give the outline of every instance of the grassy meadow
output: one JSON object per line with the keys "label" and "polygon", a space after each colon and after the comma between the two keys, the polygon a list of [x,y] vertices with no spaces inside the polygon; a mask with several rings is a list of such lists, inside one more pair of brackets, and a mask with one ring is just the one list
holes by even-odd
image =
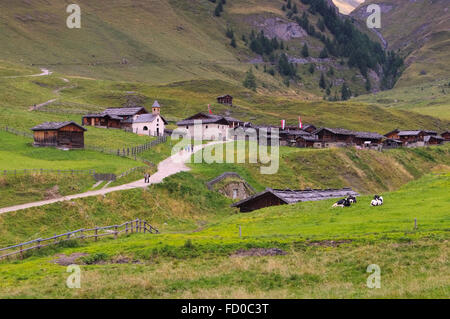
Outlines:
{"label": "grassy meadow", "polygon": [[[294,205],[267,208],[249,213],[225,216],[194,232],[163,233],[159,235],[131,235],[115,241],[106,239],[96,243],[73,242],[70,247],[45,249],[22,261],[6,261],[1,264],[0,296],[11,298],[29,297],[60,298],[89,298],[93,297],[140,298],[243,298],[247,297],[298,298],[419,298],[424,297],[447,298],[449,290],[448,265],[448,233],[450,225],[448,214],[450,173],[428,175],[405,186],[396,192],[384,193],[385,203],[383,207],[369,207],[370,196],[359,197],[357,204],[347,209],[331,209],[332,201],[298,203]],[[88,253],[95,264],[82,266],[82,289],[65,289],[66,268],[54,263],[56,253],[70,254],[76,252]],[[254,247],[283,249],[287,255],[258,257],[253,256],[241,257],[233,254],[239,249],[247,250]],[[369,264],[379,264],[382,272],[382,289],[372,289],[365,287],[367,276],[366,269]],[[242,226],[242,238],[238,234],[238,225]],[[414,229],[414,218],[418,219],[418,228]],[[129,260],[124,264],[118,264],[117,260]]]}

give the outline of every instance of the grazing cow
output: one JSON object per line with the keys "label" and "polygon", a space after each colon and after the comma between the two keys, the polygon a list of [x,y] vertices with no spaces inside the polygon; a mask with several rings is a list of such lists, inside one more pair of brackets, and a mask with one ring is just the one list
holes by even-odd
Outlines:
{"label": "grazing cow", "polygon": [[333,207],[350,207],[351,203],[348,199],[342,199],[338,201],[331,207],[335,208]]}
{"label": "grazing cow", "polygon": [[351,195],[347,197],[347,200],[351,203],[349,204],[357,203],[356,197]]}

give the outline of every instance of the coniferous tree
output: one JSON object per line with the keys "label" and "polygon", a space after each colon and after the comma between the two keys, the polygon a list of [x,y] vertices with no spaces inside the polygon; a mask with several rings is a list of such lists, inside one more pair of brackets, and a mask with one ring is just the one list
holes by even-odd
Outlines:
{"label": "coniferous tree", "polygon": [[341,97],[343,101],[348,100],[351,96],[351,91],[349,87],[347,86],[346,82],[344,82],[341,89]]}
{"label": "coniferous tree", "polygon": [[230,45],[234,48],[236,48],[237,44],[236,46],[236,42],[234,36],[231,40]]}
{"label": "coniferous tree", "polygon": [[251,69],[249,69],[246,74],[246,76],[243,82],[244,87],[245,87],[254,91],[255,91],[257,87],[256,82],[256,78]]}
{"label": "coniferous tree", "polygon": [[326,83],[325,78],[323,73],[321,73],[321,78],[320,76],[319,84],[320,88],[325,89],[326,87]]}
{"label": "coniferous tree", "polygon": [[219,1],[219,2],[215,9],[214,13],[216,17],[220,17],[221,15],[222,10],[223,12],[223,6],[221,1]]}
{"label": "coniferous tree", "polygon": [[309,56],[309,50],[307,44],[305,43],[303,47],[301,52],[302,56],[306,58],[307,57]]}
{"label": "coniferous tree", "polygon": [[309,69],[308,69],[311,74],[313,74],[315,71],[315,66],[312,62],[309,66]]}
{"label": "coniferous tree", "polygon": [[370,92],[371,90],[371,83],[369,78],[367,77],[366,79],[365,88],[367,92]]}
{"label": "coniferous tree", "polygon": [[328,52],[325,46],[321,52],[320,51],[319,58],[325,59],[323,58],[328,58]]}

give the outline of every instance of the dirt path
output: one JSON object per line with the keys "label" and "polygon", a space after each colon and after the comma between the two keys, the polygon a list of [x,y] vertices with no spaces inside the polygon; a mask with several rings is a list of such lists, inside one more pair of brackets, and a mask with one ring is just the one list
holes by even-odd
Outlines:
{"label": "dirt path", "polygon": [[41,72],[43,73],[30,75],[12,76],[6,76],[1,78],[14,78],[31,77],[38,77],[50,75],[54,72],[52,72],[45,68],[41,68]]}
{"label": "dirt path", "polygon": [[112,192],[138,188],[144,188],[152,184],[160,183],[167,177],[183,171],[188,171],[191,169],[185,165],[185,162],[190,159],[191,155],[203,149],[204,147],[223,142],[219,141],[217,142],[213,142],[195,147],[193,153],[182,151],[166,159],[159,163],[157,172],[150,177],[150,184],[145,184],[143,178],[137,181],[131,183],[113,187],[72,195],[65,196],[60,198],[35,202],[19,205],[4,208],[0,208],[0,214],[17,211],[29,208],[42,206],[58,202],[69,201],[75,199],[108,194]]}
{"label": "dirt path", "polygon": [[[41,109],[40,108],[53,103],[58,100],[58,98],[54,98],[54,99],[49,100],[40,104],[30,106],[29,111],[33,111]],[[58,88],[54,90],[53,89],[53,93],[59,95],[62,90],[72,88],[76,88],[77,86],[75,85],[71,85],[73,86],[66,86]],[[68,83],[70,82],[69,80],[65,78],[61,78],[64,82]]]}

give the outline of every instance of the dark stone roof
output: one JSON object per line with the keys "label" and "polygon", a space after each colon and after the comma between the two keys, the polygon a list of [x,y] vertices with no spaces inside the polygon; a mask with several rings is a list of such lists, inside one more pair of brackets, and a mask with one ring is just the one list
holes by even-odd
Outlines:
{"label": "dark stone roof", "polygon": [[218,96],[217,98],[231,97],[232,99],[232,96],[228,94],[226,94],[224,95]]}
{"label": "dark stone roof", "polygon": [[146,111],[144,107],[131,107],[127,108],[107,108],[102,114],[104,113],[109,115],[112,116],[131,116],[135,115],[142,110],[144,110]]}
{"label": "dark stone roof", "polygon": [[154,107],[160,108],[161,107],[158,101],[156,100],[155,100],[152,106],[152,108],[156,108]]}
{"label": "dark stone roof", "polygon": [[225,116],[224,118],[229,122],[236,122],[243,123],[243,121],[237,119],[229,116]]}
{"label": "dark stone roof", "polygon": [[359,194],[355,192],[350,188],[334,189],[314,189],[296,190],[284,189],[286,190],[268,188],[264,191],[259,193],[242,200],[231,205],[233,207],[238,207],[247,202],[249,202],[265,194],[270,193],[276,196],[283,202],[287,204],[291,204],[299,202],[324,200],[333,198],[337,198],[349,196],[359,196]]}
{"label": "dark stone roof", "polygon": [[339,135],[343,135],[354,136],[357,138],[378,139],[383,139],[381,138],[385,137],[378,133],[374,132],[353,131],[351,130],[340,128],[329,128],[326,127],[318,129],[314,134],[316,135],[323,130],[326,130],[331,132],[334,134]]}
{"label": "dark stone roof", "polygon": [[94,113],[88,114],[83,117],[87,118],[98,117],[105,118],[103,117],[108,117],[112,119],[121,120],[126,116],[133,116],[135,115],[142,110],[147,111],[144,107],[127,107],[125,108],[108,108],[103,111],[104,112],[98,113]]}
{"label": "dark stone roof", "polygon": [[424,142],[429,142],[430,139],[443,140],[444,140],[444,138],[438,135],[428,135],[424,137]]}
{"label": "dark stone roof", "polygon": [[57,130],[64,127],[72,124],[86,131],[86,129],[80,125],[72,121],[67,121],[63,122],[45,122],[36,126],[30,129],[33,131],[40,131],[53,130]]}
{"label": "dark stone roof", "polygon": [[423,132],[425,131],[419,130],[406,130],[404,131],[399,131],[398,135],[401,136],[414,136],[418,135]]}
{"label": "dark stone roof", "polygon": [[202,112],[194,115],[188,118],[178,122],[177,123],[178,126],[193,125],[196,120],[201,122],[203,124],[212,124],[216,123],[228,125],[230,124],[228,120],[224,117],[219,115],[210,114],[202,113]]}
{"label": "dark stone roof", "polygon": [[[150,123],[154,121],[156,119],[157,115],[149,114],[141,114],[137,116],[136,119],[131,118],[122,122],[126,123]],[[161,118],[166,125],[167,123],[167,121],[160,115]]]}

